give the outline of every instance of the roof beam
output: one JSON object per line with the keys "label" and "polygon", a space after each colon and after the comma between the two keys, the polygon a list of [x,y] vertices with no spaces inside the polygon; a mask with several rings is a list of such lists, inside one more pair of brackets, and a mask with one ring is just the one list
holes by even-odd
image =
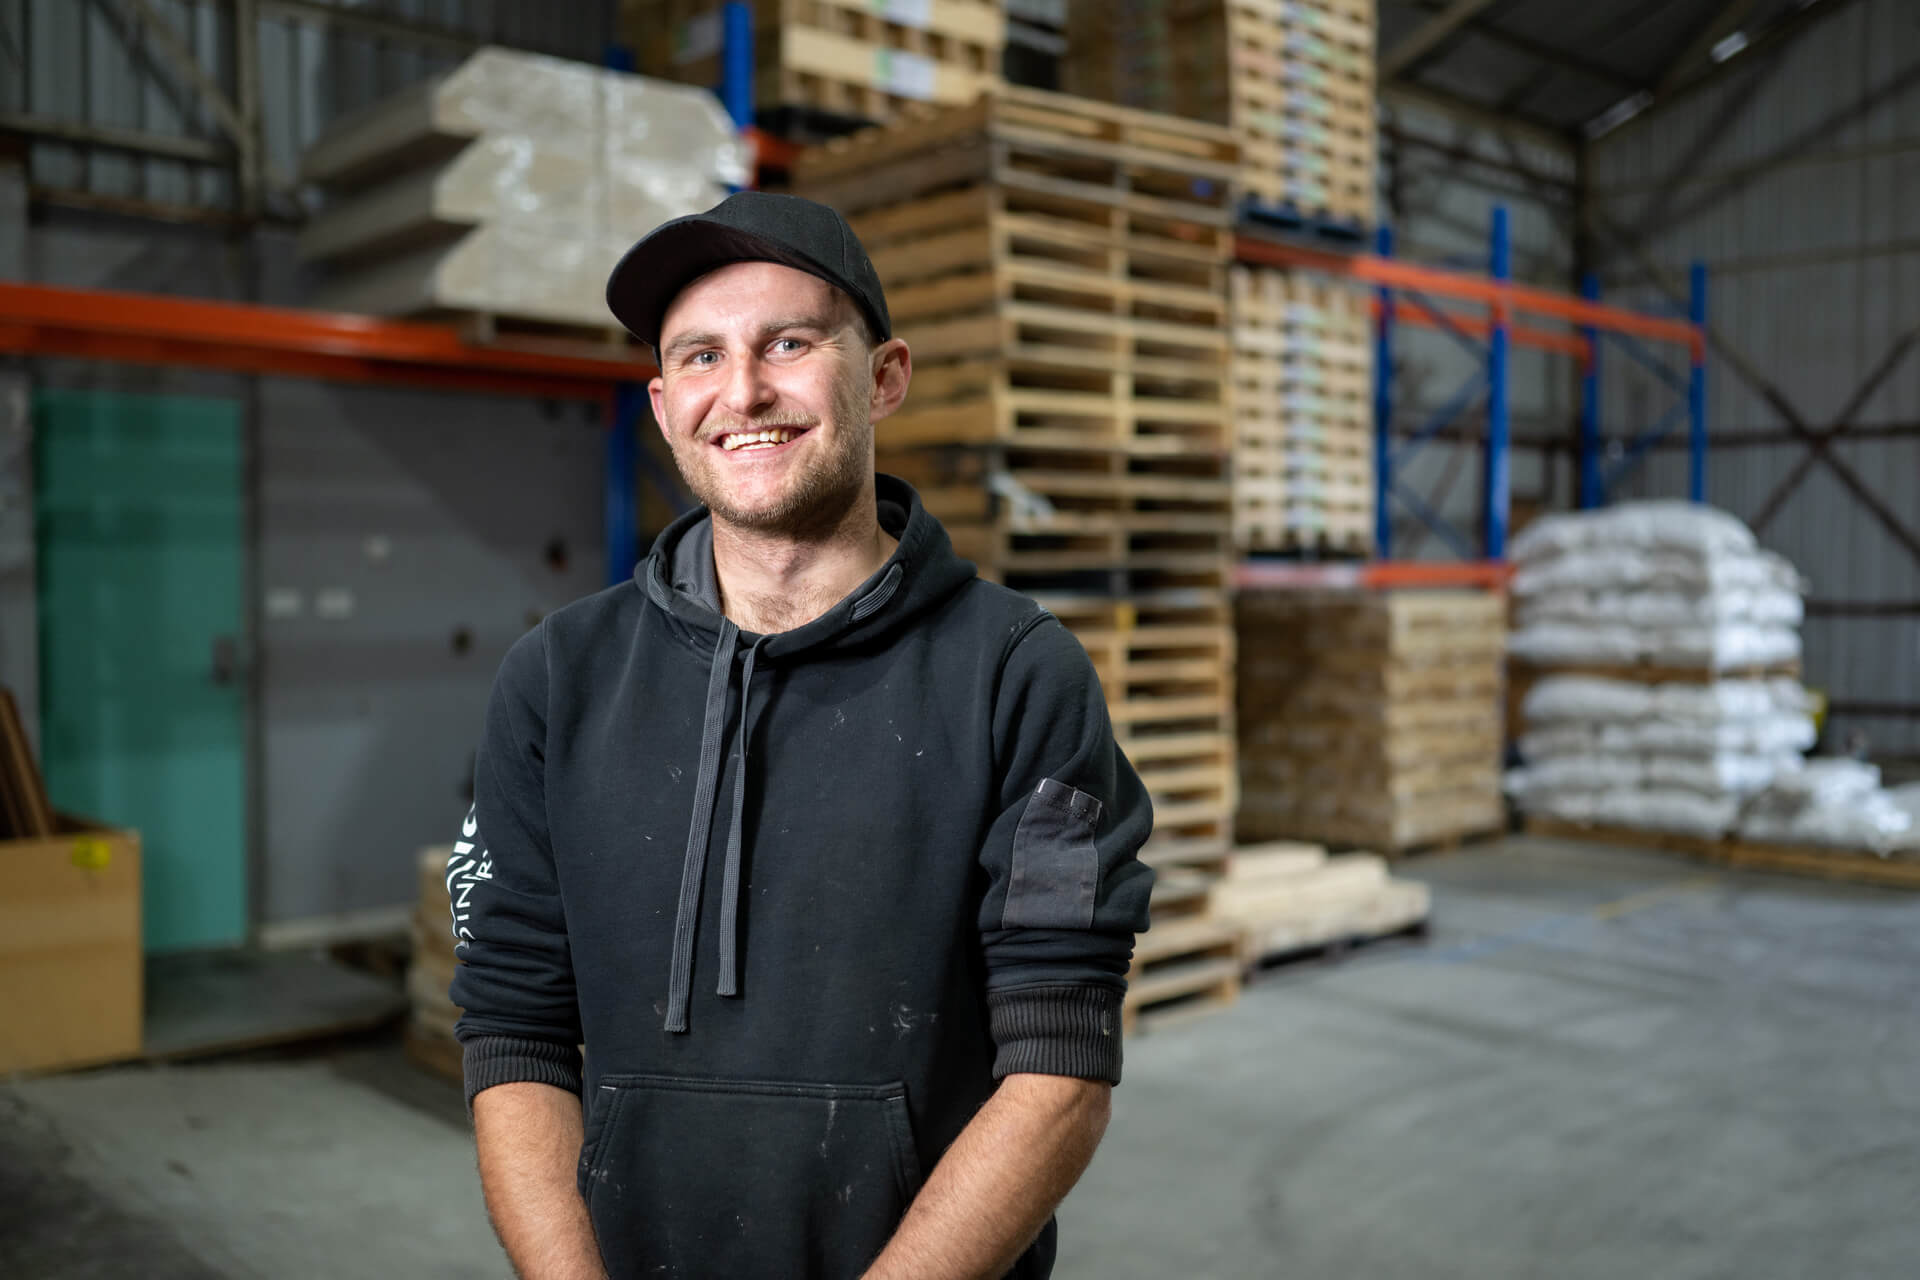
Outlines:
{"label": "roof beam", "polygon": [[[1464,29],[1476,37],[1547,65],[1579,74],[1624,90],[1635,91],[1649,87],[1647,82],[1576,53],[1507,31],[1483,17],[1476,17],[1466,23]],[[1422,0],[1420,7],[1433,13],[1445,8],[1445,0]]]}
{"label": "roof beam", "polygon": [[1393,80],[1417,63],[1481,11],[1489,6],[1494,0],[1453,0],[1446,8],[1423,23],[1391,49],[1382,53],[1378,59],[1377,74],[1381,82]]}
{"label": "roof beam", "polygon": [[1847,9],[1855,0],[1812,0],[1806,6],[1772,22],[1751,35],[1748,42],[1739,52],[1684,79],[1671,90],[1654,94],[1653,99],[1632,118],[1604,135],[1609,140],[1626,135],[1644,127],[1666,107],[1685,99],[1733,70],[1750,66],[1756,54],[1794,38],[1821,21]]}
{"label": "roof beam", "polygon": [[1473,127],[1508,136],[1516,142],[1546,150],[1570,160],[1576,150],[1572,136],[1531,120],[1502,114],[1490,107],[1421,86],[1399,82],[1380,86],[1379,97],[1390,107],[1406,107],[1430,112]]}

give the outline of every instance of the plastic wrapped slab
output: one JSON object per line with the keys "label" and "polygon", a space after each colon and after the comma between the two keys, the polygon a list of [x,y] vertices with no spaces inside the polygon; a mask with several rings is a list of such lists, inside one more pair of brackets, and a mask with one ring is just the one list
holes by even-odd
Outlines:
{"label": "plastic wrapped slab", "polygon": [[[303,261],[325,261],[376,256],[456,238],[464,229],[498,219],[543,219],[558,225],[591,227],[602,221],[608,201],[607,185],[586,138],[540,138],[523,134],[497,134],[473,141],[448,160],[422,170],[400,175],[341,200],[311,218],[298,237],[298,254]],[[700,185],[697,175],[686,175],[695,187]]]}
{"label": "plastic wrapped slab", "polygon": [[444,311],[480,312],[548,323],[611,329],[618,327],[604,300],[606,279],[631,240],[556,226],[500,223],[476,228],[452,246],[434,246],[381,262],[333,280],[316,293],[315,305],[326,309],[387,316],[405,316]]}
{"label": "plastic wrapped slab", "polygon": [[637,162],[692,169],[723,185],[745,185],[751,170],[751,151],[713,95],[703,89],[642,78],[565,60],[487,47],[452,71],[387,100],[341,118],[307,149],[300,174],[304,180],[341,189],[359,189],[397,173],[446,161],[477,137],[503,134],[545,139],[607,152],[603,158],[618,167]]}

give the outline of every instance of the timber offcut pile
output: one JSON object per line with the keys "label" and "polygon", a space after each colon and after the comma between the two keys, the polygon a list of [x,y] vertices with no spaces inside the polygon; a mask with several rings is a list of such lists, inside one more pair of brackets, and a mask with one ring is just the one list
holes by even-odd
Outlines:
{"label": "timber offcut pile", "polygon": [[711,207],[733,186],[750,182],[752,153],[709,91],[538,55],[485,48],[451,71],[339,121],[309,147],[302,160],[301,177],[328,190],[329,203],[302,228],[297,247],[303,261],[324,267],[325,278],[312,302],[327,309],[391,316],[438,316],[451,313],[478,319],[489,336],[496,321],[596,330],[624,337],[603,301],[607,275],[630,244],[664,221]]}
{"label": "timber offcut pile", "polygon": [[1289,841],[1237,847],[1209,891],[1209,915],[1236,926],[1244,936],[1243,957],[1249,968],[1267,959],[1405,932],[1426,922],[1430,908],[1430,892],[1424,884],[1392,878],[1382,857],[1364,852],[1330,856],[1321,845]]}
{"label": "timber offcut pile", "polygon": [[[763,124],[775,124],[781,133],[840,132],[833,124],[891,121],[931,106],[963,104],[998,83],[1007,28],[1003,7],[995,0],[752,0],[754,98]],[[725,40],[721,0],[623,0],[620,11],[621,34],[637,53],[641,72],[710,89],[721,83]],[[800,118],[775,121],[778,113]]]}
{"label": "timber offcut pile", "polygon": [[1235,540],[1240,549],[1365,555],[1372,547],[1376,503],[1372,414],[1373,348],[1367,297],[1351,285],[1290,271],[1236,265],[1230,275],[1234,391],[1233,493]]}
{"label": "timber offcut pile", "polygon": [[446,878],[452,847],[436,846],[423,849],[418,857],[418,897],[410,928],[412,952],[407,974],[410,1014],[404,1038],[408,1056],[423,1067],[456,1080],[462,1079],[461,1050],[454,1038],[454,1026],[461,1013],[448,996],[457,963]]}
{"label": "timber offcut pile", "polygon": [[1232,709],[1233,641],[1228,590],[1231,560],[1229,359],[1225,283],[1233,236],[1227,189],[1239,152],[1225,129],[1032,90],[1002,89],[965,107],[853,135],[801,153],[792,170],[796,192],[836,207],[852,222],[885,287],[896,332],[914,351],[914,383],[902,411],[878,425],[879,469],[908,479],[983,575],[1038,597],[1086,644],[1104,683],[1117,734],[1152,792],[1159,820],[1147,856],[1160,863],[1217,860],[1230,843],[1234,793]]}
{"label": "timber offcut pile", "polygon": [[1505,823],[1500,790],[1501,735],[1500,692],[1505,634],[1505,598],[1497,592],[1250,589],[1241,592],[1235,609],[1239,634],[1238,705],[1241,787],[1238,833],[1243,841],[1301,839],[1399,854],[1496,831]]}
{"label": "timber offcut pile", "polygon": [[1068,25],[1069,53],[1063,71],[1067,91],[1148,110],[1230,125],[1243,146],[1244,162],[1235,183],[1240,194],[1264,212],[1287,210],[1355,230],[1373,224],[1376,177],[1375,16],[1373,0],[1133,0],[1117,5],[1096,0],[1072,0]]}

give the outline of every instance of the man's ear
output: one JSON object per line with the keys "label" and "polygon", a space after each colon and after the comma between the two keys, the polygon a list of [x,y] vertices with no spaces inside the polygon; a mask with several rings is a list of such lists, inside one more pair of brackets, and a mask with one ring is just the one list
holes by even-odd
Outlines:
{"label": "man's ear", "polygon": [[664,384],[662,376],[655,376],[646,384],[655,423],[670,446],[672,442],[663,409],[663,396]]}
{"label": "man's ear", "polygon": [[899,408],[907,393],[912,373],[911,352],[903,339],[893,338],[875,349],[871,357],[873,381],[870,403],[870,420],[876,422],[891,415]]}

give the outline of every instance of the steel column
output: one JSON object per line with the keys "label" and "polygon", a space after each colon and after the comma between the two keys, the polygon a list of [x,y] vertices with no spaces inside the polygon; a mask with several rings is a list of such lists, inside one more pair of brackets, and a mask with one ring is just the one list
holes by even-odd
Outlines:
{"label": "steel column", "polygon": [[636,461],[638,450],[638,421],[648,402],[643,384],[621,382],[611,402],[605,453],[603,525],[605,538],[605,569],[607,586],[616,585],[631,576],[638,557]]}
{"label": "steel column", "polygon": [[[1582,510],[1597,508],[1605,503],[1601,469],[1601,386],[1600,331],[1590,326],[1581,329],[1587,345],[1581,382],[1581,401],[1579,427],[1578,490],[1578,505]],[[1593,273],[1586,273],[1581,280],[1581,297],[1598,303],[1601,295],[1599,277]]]}
{"label": "steel column", "polygon": [[[1390,557],[1392,537],[1390,498],[1392,483],[1392,371],[1395,302],[1392,290],[1382,285],[1377,292],[1374,386],[1375,468],[1376,507],[1375,530],[1376,554],[1383,558]],[[1382,224],[1376,231],[1376,251],[1381,258],[1391,258],[1393,251],[1393,232],[1391,226]]]}
{"label": "steel column", "polygon": [[[1508,370],[1508,341],[1509,307],[1504,296],[1492,303],[1487,349],[1487,436],[1485,446],[1484,535],[1486,559],[1504,559],[1510,496]],[[1510,230],[1508,209],[1498,204],[1493,211],[1490,273],[1499,286],[1510,280]]]}
{"label": "steel column", "polygon": [[[1687,398],[1690,427],[1689,499],[1703,505],[1706,501],[1707,435],[1706,410],[1706,357],[1703,343],[1698,343],[1690,353],[1690,373]],[[1691,265],[1688,315],[1690,322],[1703,332],[1707,319],[1707,271],[1704,263],[1697,260]]]}
{"label": "steel column", "polygon": [[719,92],[724,106],[737,128],[747,128],[754,123],[754,83],[753,14],[750,5],[740,0],[730,0],[722,8],[721,81]]}

